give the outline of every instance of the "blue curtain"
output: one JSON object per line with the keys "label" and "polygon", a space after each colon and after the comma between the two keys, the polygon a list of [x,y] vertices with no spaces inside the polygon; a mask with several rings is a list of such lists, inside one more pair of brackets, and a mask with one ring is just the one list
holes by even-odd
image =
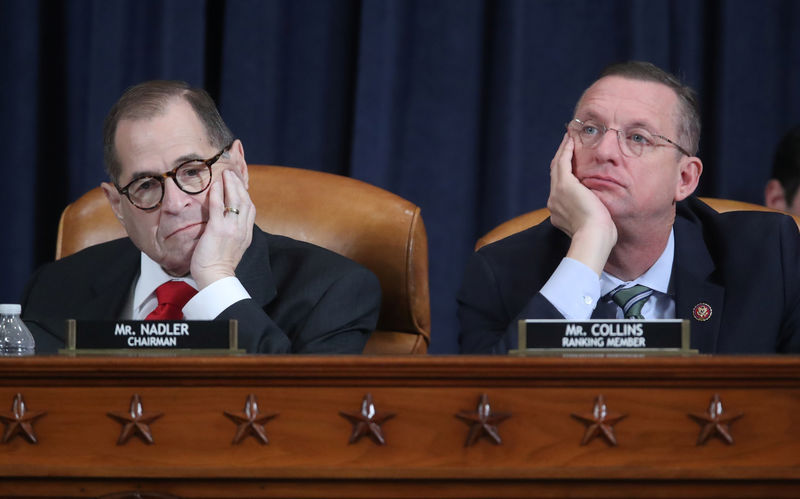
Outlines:
{"label": "blue curtain", "polygon": [[549,184],[548,166],[578,96],[607,63],[631,59],[648,60],[679,75],[699,91],[704,123],[700,154],[706,164],[699,194],[761,202],[777,138],[800,120],[800,2],[789,0],[666,1],[384,0],[1,0],[0,130],[4,138],[0,198],[6,222],[0,256],[4,264],[0,286],[0,302],[16,302],[32,269],[53,257],[57,222],[64,206],[103,181],[101,127],[105,113],[125,88],[148,78],[181,79],[210,90],[230,127],[242,140],[250,163],[282,164],[349,175],[390,190],[421,206],[429,235],[433,353],[457,352],[456,291],[475,239],[500,222],[546,203]]}

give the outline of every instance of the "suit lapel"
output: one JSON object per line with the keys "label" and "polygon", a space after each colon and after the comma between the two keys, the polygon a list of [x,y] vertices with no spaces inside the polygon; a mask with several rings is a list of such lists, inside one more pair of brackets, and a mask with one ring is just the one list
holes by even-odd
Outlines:
{"label": "suit lapel", "polygon": [[[674,223],[675,237],[675,254],[669,292],[675,297],[676,317],[690,320],[691,329],[691,347],[707,353],[715,353],[724,305],[724,287],[712,281],[715,266],[704,240],[700,221],[696,219],[690,220],[679,215]],[[711,312],[708,317],[703,311]]]}
{"label": "suit lapel", "polygon": [[255,301],[262,307],[273,300],[277,294],[275,283],[270,264],[268,239],[268,235],[254,225],[251,245],[245,252],[235,272],[237,277],[251,297]]}
{"label": "suit lapel", "polygon": [[115,259],[114,264],[101,270],[95,269],[97,277],[91,288],[92,295],[80,303],[76,316],[102,320],[116,320],[120,318],[122,310],[128,299],[133,281],[139,273],[140,263],[140,252],[129,239],[125,239],[126,243],[122,243]]}

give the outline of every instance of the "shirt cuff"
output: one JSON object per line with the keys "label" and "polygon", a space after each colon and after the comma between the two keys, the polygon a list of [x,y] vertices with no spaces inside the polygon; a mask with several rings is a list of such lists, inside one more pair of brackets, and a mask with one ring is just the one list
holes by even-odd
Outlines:
{"label": "shirt cuff", "polygon": [[539,292],[568,320],[586,320],[590,318],[600,297],[600,281],[596,273],[586,265],[576,260],[565,257]]}
{"label": "shirt cuff", "polygon": [[236,277],[228,277],[216,281],[197,293],[183,308],[183,313],[186,320],[213,320],[223,311],[235,303],[244,299],[248,299],[251,297]]}

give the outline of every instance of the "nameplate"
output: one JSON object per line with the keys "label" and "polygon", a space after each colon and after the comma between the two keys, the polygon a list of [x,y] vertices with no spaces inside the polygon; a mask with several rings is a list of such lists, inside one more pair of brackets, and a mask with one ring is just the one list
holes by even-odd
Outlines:
{"label": "nameplate", "polygon": [[131,321],[67,320],[67,346],[60,353],[117,353],[144,352],[197,353],[242,353],[238,348],[238,324],[236,320],[222,321]]}
{"label": "nameplate", "polygon": [[516,354],[547,354],[606,353],[657,354],[690,354],[698,352],[690,349],[690,331],[689,321],[678,319],[640,320],[613,319],[580,321],[558,320],[528,320],[519,320],[519,334],[518,349],[510,352]]}

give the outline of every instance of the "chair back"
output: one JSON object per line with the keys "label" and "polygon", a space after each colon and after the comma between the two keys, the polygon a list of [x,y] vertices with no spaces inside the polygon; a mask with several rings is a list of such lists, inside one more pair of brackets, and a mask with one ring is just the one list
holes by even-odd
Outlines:
{"label": "chair back", "polygon": [[[509,236],[533,226],[539,224],[550,216],[550,211],[546,208],[540,208],[513,218],[503,223],[491,230],[483,236],[476,242],[474,250],[476,251],[486,245]],[[707,204],[716,211],[721,213],[731,211],[769,211],[783,213],[792,216],[800,229],[800,217],[764,206],[756,204],[740,201],[716,198],[709,198],[701,197],[700,200]]]}
{"label": "chair back", "polygon": [[[352,178],[316,171],[279,166],[249,165],[249,193],[256,207],[256,224],[267,232],[309,242],[328,249],[354,260],[372,271],[379,279],[382,290],[382,304],[378,323],[364,350],[365,354],[393,354],[426,353],[430,340],[430,317],[427,237],[419,207],[408,201],[383,189]],[[101,189],[97,187],[66,207],[60,217],[55,259],[63,258],[88,246],[127,236],[114,214]]]}

